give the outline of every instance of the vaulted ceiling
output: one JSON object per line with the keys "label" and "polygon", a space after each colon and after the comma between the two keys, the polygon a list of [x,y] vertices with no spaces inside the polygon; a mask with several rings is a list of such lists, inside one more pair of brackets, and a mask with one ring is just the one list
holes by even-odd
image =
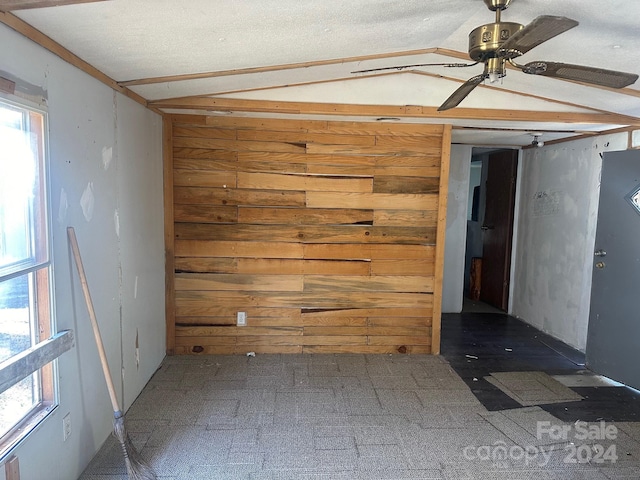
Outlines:
{"label": "vaulted ceiling", "polygon": [[[480,85],[456,108],[438,113],[437,107],[468,78],[482,73],[482,65],[463,67],[432,66],[358,73],[352,72],[396,65],[432,63],[470,63],[467,53],[469,31],[495,19],[482,0],[350,0],[342,2],[313,0],[107,0],[0,0],[0,21],[36,39],[39,31],[50,38],[39,39],[47,47],[73,53],[69,56],[102,72],[102,79],[146,104],[163,112],[225,114],[287,118],[393,121],[454,124],[453,142],[481,145],[521,146],[531,144],[533,132],[540,132],[545,142],[640,125],[640,81],[620,90],[525,74],[511,67],[499,82]],[[625,0],[592,1],[578,0],[513,0],[501,19],[526,25],[540,15],[567,16],[581,24],[526,53],[518,63],[540,60],[572,63],[640,74],[640,2]]]}

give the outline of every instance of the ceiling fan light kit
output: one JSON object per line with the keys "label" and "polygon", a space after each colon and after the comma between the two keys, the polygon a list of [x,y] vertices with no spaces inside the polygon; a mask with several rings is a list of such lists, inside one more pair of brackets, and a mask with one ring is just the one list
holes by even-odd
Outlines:
{"label": "ceiling fan light kit", "polygon": [[479,26],[472,30],[469,35],[469,57],[476,63],[466,64],[425,64],[388,67],[352,72],[360,73],[384,70],[441,65],[449,67],[469,67],[483,62],[484,68],[482,73],[467,80],[439,107],[438,111],[448,110],[457,106],[481,83],[488,79],[491,84],[506,76],[506,62],[526,74],[543,76],[617,89],[623,88],[636,82],[638,78],[638,74],[609,70],[600,68],[556,62],[535,61],[520,65],[513,60],[525,54],[537,46],[579,25],[576,20],[561,16],[541,15],[526,26],[518,23],[501,21],[501,12],[511,4],[512,0],[483,0],[488,9],[495,12],[495,22]]}
{"label": "ceiling fan light kit", "polygon": [[539,138],[543,135],[542,134],[537,132],[535,133],[530,133],[530,134],[533,138],[531,145],[534,147],[540,148],[540,147],[544,146],[544,142]]}
{"label": "ceiling fan light kit", "polygon": [[503,10],[507,8],[511,2],[511,0],[484,0],[484,2],[489,9],[493,11],[499,11]]}

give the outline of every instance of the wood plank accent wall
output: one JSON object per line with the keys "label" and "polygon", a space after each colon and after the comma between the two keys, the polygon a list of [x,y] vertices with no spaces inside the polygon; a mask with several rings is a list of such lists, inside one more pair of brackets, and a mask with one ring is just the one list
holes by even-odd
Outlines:
{"label": "wood plank accent wall", "polygon": [[[172,203],[166,215],[167,267],[167,351],[171,354],[317,353],[439,353],[441,288],[450,138],[451,126],[411,124],[286,120],[187,115],[173,115],[165,124],[165,199]],[[236,326],[237,312],[247,312],[247,326]]]}

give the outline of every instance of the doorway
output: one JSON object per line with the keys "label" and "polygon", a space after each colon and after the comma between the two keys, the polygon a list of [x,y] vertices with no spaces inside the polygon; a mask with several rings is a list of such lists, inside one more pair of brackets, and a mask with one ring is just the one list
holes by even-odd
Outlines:
{"label": "doorway", "polygon": [[465,261],[465,300],[462,311],[496,311],[507,312],[509,305],[509,295],[512,243],[514,219],[518,150],[509,149],[497,150],[473,149],[470,176],[468,219],[467,217],[467,239]]}

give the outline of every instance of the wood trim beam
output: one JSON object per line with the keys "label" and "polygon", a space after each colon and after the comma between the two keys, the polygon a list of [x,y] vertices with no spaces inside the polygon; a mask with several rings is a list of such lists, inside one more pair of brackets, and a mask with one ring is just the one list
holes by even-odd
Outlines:
{"label": "wood trim beam", "polygon": [[7,93],[13,95],[15,92],[15,82],[5,78],[1,77],[0,78],[0,92]]}
{"label": "wood trim beam", "polygon": [[[546,141],[544,142],[545,146],[553,145],[573,141],[589,138],[593,137],[595,135],[600,136],[604,135],[608,135],[627,132],[631,135],[634,130],[637,130],[638,126],[634,126],[630,127],[625,127],[617,128],[595,132],[583,132],[582,134],[566,138],[559,139]],[[521,148],[525,150],[537,147],[530,145],[528,145]]]}
{"label": "wood trim beam", "polygon": [[[381,59],[418,55],[435,54],[459,59],[467,62],[471,61],[467,53],[450,49],[437,47],[423,49],[357,56],[334,59],[293,63],[287,64],[216,71],[188,74],[152,77],[119,82],[121,86],[126,87],[130,86],[193,80],[226,76],[253,74],[268,72],[299,69],[320,66]],[[562,79],[557,80],[563,81],[631,96],[640,97],[640,90],[629,88],[618,89]],[[518,71],[516,67],[507,64],[507,68]],[[418,71],[412,72],[430,75],[428,72]],[[430,74],[434,77],[440,77],[440,75]],[[459,79],[448,78],[452,80],[463,81]],[[382,74],[380,73],[371,75],[374,76]],[[261,88],[251,89],[256,90]]]}
{"label": "wood trim beam", "polygon": [[[212,92],[207,93],[208,96],[233,94],[260,91],[265,91],[284,88],[323,84],[346,81],[352,81],[367,78],[371,78],[385,76],[409,74],[416,74],[432,78],[443,79],[463,83],[465,80],[417,70],[404,70],[399,72],[398,71],[353,77],[343,77],[314,81],[301,82],[242,89]],[[594,108],[580,104],[576,104],[564,101],[504,88],[481,84],[476,88],[480,88],[517,95],[546,102],[603,113],[614,113],[609,111]],[[158,99],[154,101],[159,101],[162,99]]]}
{"label": "wood trim beam", "polygon": [[[481,84],[476,87],[478,89],[486,89],[491,91],[500,92],[511,94],[551,103],[568,106],[574,108],[578,108],[588,110],[595,112],[616,114],[613,112],[595,108],[580,104],[573,103],[548,97],[510,89],[502,87],[496,87],[491,85]],[[415,74],[436,78],[439,78],[462,83],[466,81],[458,78],[439,75],[417,70],[413,71],[406,71]],[[596,87],[594,85],[580,84],[585,86]],[[616,90],[607,88],[607,90],[615,91]],[[563,79],[555,79],[559,81]]]}
{"label": "wood trim beam", "polygon": [[337,104],[305,102],[289,102],[236,99],[213,97],[185,97],[183,98],[171,99],[149,102],[149,106],[159,109],[197,109],[211,111],[259,112],[268,113],[320,115],[432,118],[437,119],[444,123],[451,119],[480,120],[552,122],[557,123],[582,124],[640,125],[640,119],[612,113],[590,113],[534,111],[520,110],[455,108],[440,113],[437,108],[417,105],[399,106],[353,104]]}
{"label": "wood trim beam", "polygon": [[0,0],[0,11],[7,12],[7,11],[27,9],[42,8],[86,3],[91,3],[106,0]]}
{"label": "wood trim beam", "polygon": [[[10,13],[0,12],[0,22],[11,28],[67,62],[103,83],[114,90],[130,98],[143,106],[148,107],[148,101],[136,93],[125,87],[121,86],[117,82],[52,39],[22,20]],[[157,113],[162,114],[162,112],[152,109]]]}
{"label": "wood trim beam", "polygon": [[[211,96],[216,95],[225,95],[261,91],[266,91],[284,88],[296,87],[331,83],[347,81],[353,81],[370,78],[377,78],[385,76],[420,73],[425,73],[423,72],[417,72],[406,70],[407,71],[385,73],[373,75],[364,75],[356,77],[339,77],[319,80],[294,83],[293,82],[284,84],[272,85],[240,89],[223,91],[209,92],[203,95]],[[157,99],[153,101],[159,101],[163,99]],[[433,76],[438,77],[438,75]]]}
{"label": "wood trim beam", "polygon": [[5,474],[6,480],[20,480],[20,474],[19,459],[16,455],[12,455],[5,463]]}
{"label": "wood trim beam", "polygon": [[[477,131],[481,132],[485,131],[490,132],[505,132],[524,133],[528,133],[534,130],[541,133],[567,133],[588,136],[600,135],[599,131],[569,129],[565,130],[558,130],[523,128],[508,128],[486,127],[460,126],[453,126],[453,130],[460,130]],[[625,130],[630,127],[624,127]]]}
{"label": "wood trim beam", "polygon": [[444,256],[446,229],[447,207],[450,161],[451,141],[452,125],[444,125],[442,140],[442,147],[440,172],[436,237],[436,246],[434,270],[434,276],[435,280],[433,292],[433,304],[431,353],[435,355],[440,354],[442,301],[444,266]]}
{"label": "wood trim beam", "polygon": [[172,356],[175,352],[175,265],[174,204],[173,157],[173,115],[163,115],[163,153],[164,197],[164,225],[165,257],[165,310],[166,332],[166,353]]}
{"label": "wood trim beam", "polygon": [[465,59],[467,55],[451,50],[446,50],[435,48],[422,49],[399,52],[380,54],[365,55],[325,60],[302,62],[269,66],[245,68],[189,74],[153,77],[120,82],[121,86],[146,85],[160,83],[190,80],[228,76],[250,74],[307,68],[317,66],[321,66],[339,64],[405,56],[430,54],[434,53],[436,54],[456,56],[463,55]]}
{"label": "wood trim beam", "polygon": [[70,349],[74,346],[74,335],[70,329],[60,332],[48,339],[43,341],[20,353],[11,357],[0,363],[0,394],[37,370],[43,367]]}

